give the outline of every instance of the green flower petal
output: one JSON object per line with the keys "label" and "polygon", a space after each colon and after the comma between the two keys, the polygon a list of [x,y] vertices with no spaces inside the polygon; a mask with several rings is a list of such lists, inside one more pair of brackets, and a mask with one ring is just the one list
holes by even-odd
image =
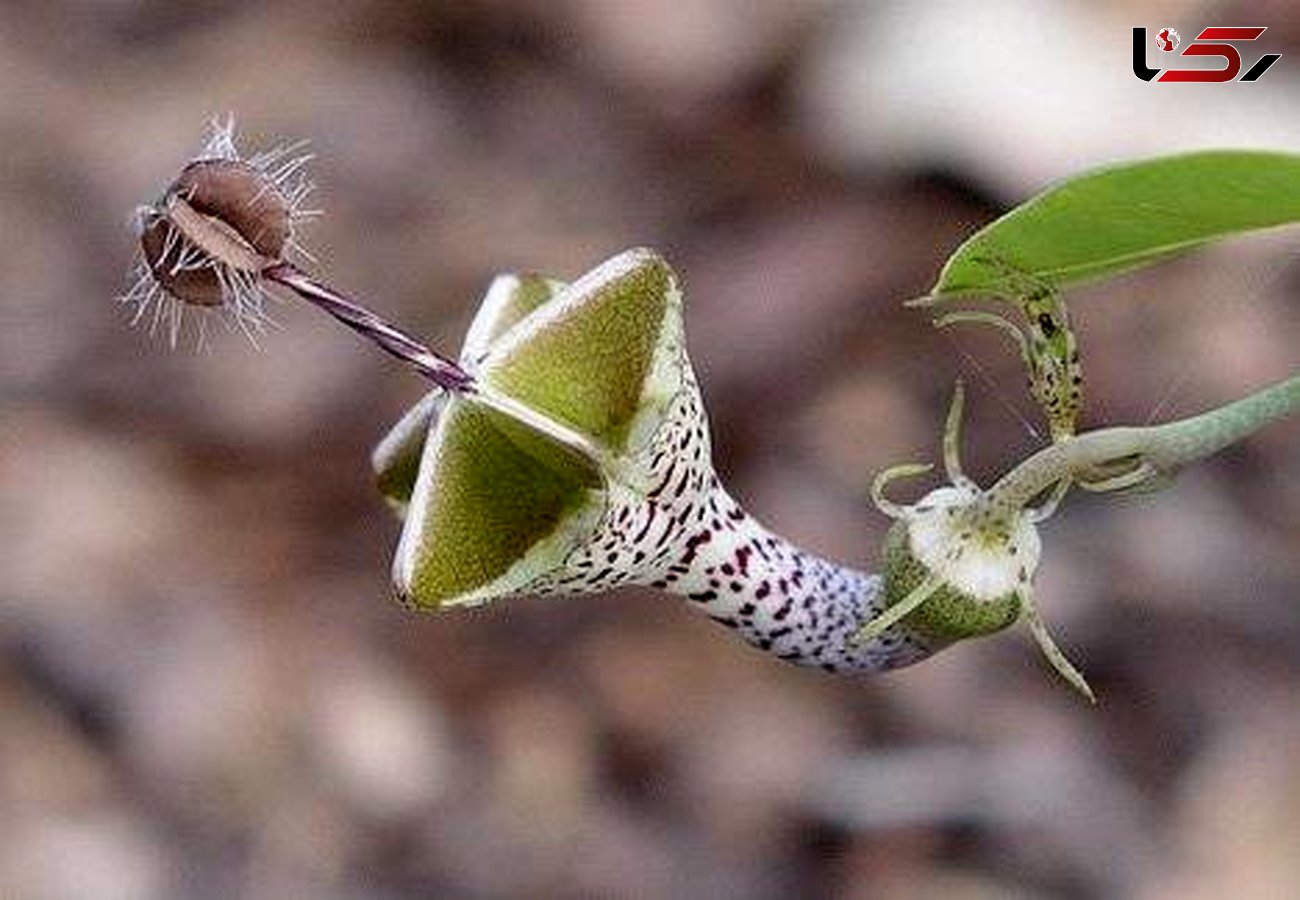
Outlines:
{"label": "green flower petal", "polygon": [[[471,371],[489,351],[492,344],[519,321],[554,297],[566,284],[537,274],[499,274],[490,284],[467,335],[461,354],[461,364]],[[400,515],[404,515],[414,484],[427,435],[441,410],[444,397],[443,391],[432,391],[408,410],[380,442],[372,453],[372,464],[380,491]]]}
{"label": "green flower petal", "polygon": [[488,354],[493,345],[517,323],[555,297],[566,285],[562,282],[535,274],[509,274],[497,275],[490,285],[466,336],[461,355],[462,364],[472,369]]}
{"label": "green flower petal", "polygon": [[687,383],[689,372],[682,335],[681,298],[671,269],[652,251],[633,250],[612,259],[569,286],[535,276],[501,276],[494,282],[472,327],[462,358],[479,379],[475,390],[438,401],[424,400],[403,419],[374,454],[386,494],[399,506],[409,494],[405,525],[394,565],[395,590],[409,605],[427,609],[476,603],[515,592],[560,568],[569,554],[591,536],[605,507],[610,482],[637,489],[648,476],[639,452],[662,424],[669,405]]}
{"label": "green flower petal", "polygon": [[594,527],[603,508],[603,492],[590,464],[548,435],[467,397],[450,397],[423,453],[394,566],[394,583],[399,596],[411,606],[432,610],[444,605],[471,604],[515,592],[541,573],[553,569]]}
{"label": "green flower petal", "polygon": [[428,393],[407,411],[372,451],[372,465],[379,490],[400,515],[404,513],[417,477],[421,458],[428,432],[444,407],[447,397],[440,389]]}
{"label": "green flower petal", "polygon": [[678,373],[664,370],[667,363],[677,364],[677,352],[667,353],[664,345],[680,339],[680,294],[669,266],[650,250],[631,250],[604,263],[517,324],[495,344],[478,372],[485,384],[616,452],[627,448],[635,420],[648,404],[657,407],[680,386]]}

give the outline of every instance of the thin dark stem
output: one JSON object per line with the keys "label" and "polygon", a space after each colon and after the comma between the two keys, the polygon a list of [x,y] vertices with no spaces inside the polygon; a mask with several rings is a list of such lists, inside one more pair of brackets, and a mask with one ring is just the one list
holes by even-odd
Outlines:
{"label": "thin dark stem", "polygon": [[439,387],[452,392],[465,392],[473,390],[474,378],[457,364],[345,296],[321,283],[291,263],[281,262],[262,269],[261,277],[291,290],[303,299],[329,313],[342,323],[375,342],[392,355],[408,363]]}

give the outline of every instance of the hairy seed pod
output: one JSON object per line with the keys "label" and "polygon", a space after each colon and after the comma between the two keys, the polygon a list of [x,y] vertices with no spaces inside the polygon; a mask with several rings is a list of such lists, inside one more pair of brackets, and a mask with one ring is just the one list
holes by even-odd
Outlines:
{"label": "hairy seed pod", "polygon": [[[159,207],[164,211],[143,227],[140,238],[145,259],[155,279],[173,298],[197,306],[221,306],[225,300],[223,270],[254,276],[281,258],[290,235],[291,211],[286,199],[269,176],[241,160],[199,160],[188,165],[168,189]],[[207,264],[194,266],[177,266],[187,251],[200,253]]]}
{"label": "hairy seed pod", "polygon": [[[133,308],[132,323],[149,318],[151,333],[163,326],[175,344],[185,310],[222,313],[226,321],[252,337],[264,328],[262,276],[268,267],[285,262],[290,251],[297,249],[295,226],[314,213],[301,205],[313,188],[303,168],[311,156],[299,153],[302,144],[286,144],[244,159],[234,144],[232,123],[214,123],[212,133],[196,158],[185,166],[156,202],[140,209],[137,214],[139,250],[131,287],[120,301]],[[201,332],[206,317],[198,316]]]}

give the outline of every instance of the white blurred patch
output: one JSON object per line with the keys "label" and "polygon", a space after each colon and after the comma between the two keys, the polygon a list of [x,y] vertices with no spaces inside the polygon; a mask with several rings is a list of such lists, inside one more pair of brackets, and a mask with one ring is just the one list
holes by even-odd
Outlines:
{"label": "white blurred patch", "polygon": [[356,661],[333,671],[330,678],[315,687],[310,722],[313,750],[327,780],[343,792],[354,807],[376,818],[387,819],[416,815],[442,795],[450,780],[451,752],[445,722],[427,697],[393,672]]}
{"label": "white blurred patch", "polygon": [[[1020,0],[995,0],[980,5],[951,2],[860,4],[848,8],[839,23],[825,29],[822,49],[811,54],[800,97],[805,127],[825,155],[842,164],[900,168],[953,167],[977,174],[993,187],[1015,197],[1075,171],[1107,161],[1212,146],[1287,148],[1300,144],[1300,124],[1293,114],[1298,88],[1283,66],[1275,66],[1258,82],[1246,84],[1165,85],[1140,81],[1132,72],[1132,27],[1146,25],[1149,35],[1170,22],[1144,20],[1153,10],[1123,5],[1051,4]],[[1181,16],[1184,33],[1215,23],[1208,8]],[[1277,46],[1266,32],[1258,48],[1243,47],[1243,69]],[[1158,65],[1153,44],[1148,65]]]}

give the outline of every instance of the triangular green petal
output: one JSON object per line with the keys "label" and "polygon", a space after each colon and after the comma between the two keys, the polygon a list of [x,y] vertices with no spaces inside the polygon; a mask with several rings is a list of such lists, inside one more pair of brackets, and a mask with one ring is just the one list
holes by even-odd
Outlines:
{"label": "triangular green petal", "polygon": [[542,573],[556,568],[568,552],[593,529],[604,506],[598,472],[586,461],[544,433],[467,397],[450,397],[423,454],[394,566],[394,583],[399,596],[411,606],[433,610],[444,605],[475,603],[517,591]]}
{"label": "triangular green petal", "polygon": [[647,477],[642,457],[672,404],[691,382],[682,333],[681,296],[670,268],[652,251],[635,249],[610,260],[569,287],[538,276],[500,276],[490,288],[466,342],[461,361],[476,377],[476,384],[463,394],[426,400],[410,411],[374,453],[384,492],[399,506],[410,498],[394,568],[395,590],[411,606],[427,609],[477,603],[524,590],[561,570],[570,554],[593,536],[613,490],[636,490]]}
{"label": "triangular green petal", "polygon": [[680,296],[672,270],[653,250],[627,251],[594,269],[523,320],[497,341],[480,367],[479,376],[489,388],[510,397],[616,452],[628,448],[630,436],[648,422],[681,385]]}
{"label": "triangular green petal", "polygon": [[[468,368],[473,368],[488,352],[492,344],[519,321],[555,296],[566,284],[537,274],[499,274],[489,286],[465,340],[460,361]],[[414,485],[425,440],[444,398],[443,391],[432,391],[411,407],[372,451],[372,463],[380,490],[399,513],[403,513]]]}
{"label": "triangular green petal", "polygon": [[407,411],[378,444],[372,453],[372,464],[379,490],[399,513],[403,514],[416,480],[427,435],[445,403],[446,395],[440,389],[428,393]]}
{"label": "triangular green petal", "polygon": [[465,339],[461,355],[461,363],[471,370],[487,355],[494,343],[522,319],[555,297],[566,285],[562,282],[532,273],[517,274],[511,273],[496,276],[486,292]]}

